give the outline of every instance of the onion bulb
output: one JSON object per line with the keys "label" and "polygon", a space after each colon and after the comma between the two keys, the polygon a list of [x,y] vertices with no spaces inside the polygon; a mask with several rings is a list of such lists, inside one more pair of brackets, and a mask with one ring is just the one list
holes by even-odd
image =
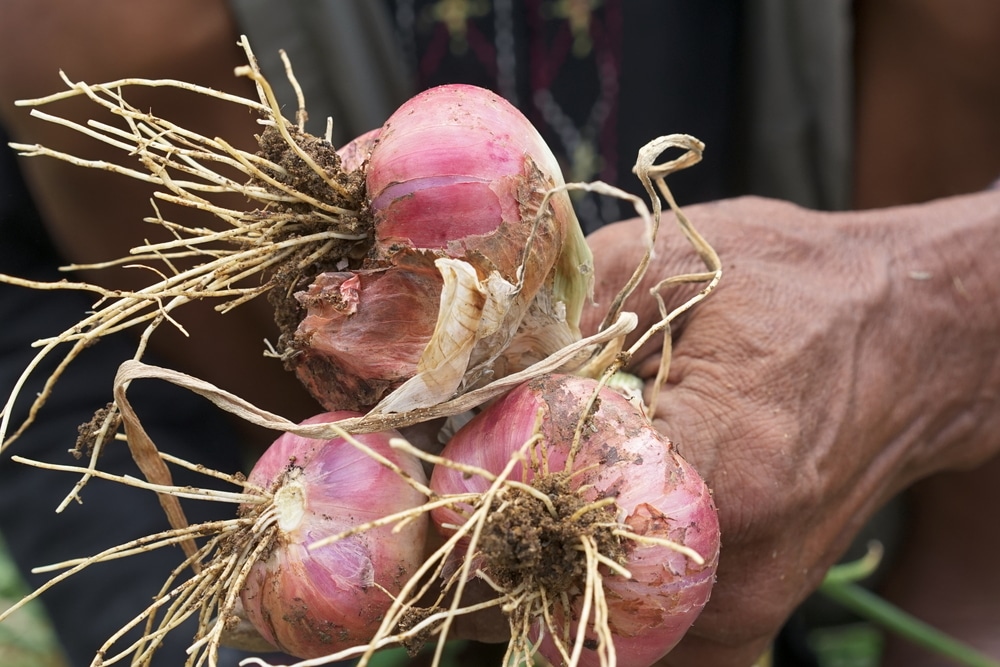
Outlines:
{"label": "onion bulb", "polygon": [[[398,474],[343,439],[314,440],[287,433],[279,437],[260,458],[248,478],[248,488],[259,487],[274,496],[261,520],[272,519],[276,530],[270,547],[251,569],[240,595],[247,617],[264,639],[285,652],[301,658],[317,657],[370,641],[393,598],[420,564],[427,527],[426,515],[420,514],[393,533],[393,525],[370,528],[313,549],[309,546],[367,522],[421,505],[426,498]],[[395,431],[353,436],[356,440],[397,465],[407,475],[424,485],[425,475],[417,459],[393,450],[388,443]],[[337,421],[357,414],[344,412],[325,413],[307,420],[305,424]]]}
{"label": "onion bulb", "polygon": [[[295,295],[306,313],[294,335],[292,364],[303,383],[326,408],[398,412],[434,405],[484,380],[519,370],[534,359],[504,356],[516,336],[532,335],[532,346],[543,356],[579,338],[579,317],[590,286],[590,255],[566,191],[555,192],[542,206],[546,192],[564,184],[556,158],[529,121],[510,104],[490,91],[469,85],[450,85],[429,89],[403,104],[382,127],[339,149],[344,165],[363,167],[374,239],[362,266],[315,278],[309,288]],[[530,319],[529,332],[521,327],[532,306],[543,312]],[[358,364],[358,360],[378,357],[378,368]],[[385,285],[392,285],[392,305],[387,308]],[[345,307],[345,285],[351,286]],[[538,329],[547,331],[539,343]]]}
{"label": "onion bulb", "polygon": [[[538,378],[520,386],[484,410],[454,435],[441,454],[444,458],[498,474],[521,452],[508,480],[530,484],[534,493],[509,485],[487,516],[474,558],[481,573],[519,601],[510,617],[512,634],[527,626],[541,653],[554,664],[597,665],[613,651],[619,667],[642,667],[653,664],[678,642],[706,604],[713,584],[719,553],[719,523],[709,489],[695,471],[633,405],[613,390],[602,388],[591,406],[598,385],[594,380],[556,375]],[[485,491],[491,485],[489,478],[438,464],[431,476],[431,488],[439,495]],[[469,507],[455,506],[433,510],[432,519],[446,533],[465,522]],[[576,635],[582,621],[586,634]]]}

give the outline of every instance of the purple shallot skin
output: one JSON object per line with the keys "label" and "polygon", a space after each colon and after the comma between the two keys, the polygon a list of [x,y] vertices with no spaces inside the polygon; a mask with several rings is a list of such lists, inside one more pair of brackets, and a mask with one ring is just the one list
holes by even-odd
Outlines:
{"label": "purple shallot skin", "polygon": [[[343,439],[315,440],[285,433],[259,459],[247,481],[274,494],[277,537],[253,567],[240,595],[248,618],[264,638],[283,651],[301,658],[314,658],[369,642],[396,595],[422,561],[427,522],[422,514],[394,534],[392,525],[370,529],[317,548],[309,548],[319,541],[375,519],[421,505],[426,498],[394,472]],[[388,440],[400,435],[392,431],[358,435],[354,438],[395,463],[415,480],[423,483],[426,477],[418,460],[390,448]],[[358,415],[350,412],[330,412],[307,419],[304,424],[331,422]]]}
{"label": "purple shallot skin", "polygon": [[[633,575],[628,579],[601,565],[600,570],[618,667],[645,667],[656,662],[678,643],[708,601],[715,579],[720,547],[720,534],[717,512],[708,486],[662,434],[655,430],[640,410],[614,391],[604,387],[586,420],[579,446],[570,467],[569,489],[587,503],[609,498],[614,500],[610,513],[615,524],[640,538],[624,538],[621,565]],[[575,430],[598,383],[579,377],[552,375],[527,382],[494,403],[459,430],[444,449],[442,456],[498,474],[539,428],[542,442],[524,456],[532,464],[516,463],[510,478],[537,486],[547,474],[565,471]],[[488,479],[438,465],[431,476],[431,488],[438,494],[483,492],[491,485]],[[569,637],[575,637],[584,582],[580,581],[570,588]],[[539,651],[556,666],[564,663],[551,638],[539,632],[540,622],[534,626],[533,639],[539,640]],[[461,525],[465,519],[459,508],[448,507],[435,510],[431,516],[437,526]],[[577,665],[600,665],[595,635],[589,630]],[[671,541],[701,556],[702,562],[681,551],[641,537]],[[479,557],[479,565],[492,578],[489,553]],[[555,609],[557,622],[565,625],[565,609]]]}

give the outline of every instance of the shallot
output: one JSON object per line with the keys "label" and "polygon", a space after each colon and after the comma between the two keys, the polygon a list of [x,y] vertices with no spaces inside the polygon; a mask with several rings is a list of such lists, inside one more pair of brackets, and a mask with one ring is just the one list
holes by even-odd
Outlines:
{"label": "shallot", "polygon": [[[597,665],[615,655],[618,667],[644,667],[664,656],[681,638],[707,602],[714,580],[719,550],[719,524],[709,488],[666,438],[657,432],[642,413],[622,396],[590,379],[554,375],[528,381],[489,407],[456,433],[442,452],[442,458],[498,475],[513,457],[521,457],[511,470],[507,486],[487,515],[478,547],[472,555],[482,576],[512,599],[511,631],[515,635],[526,626],[539,651],[554,664]],[[486,491],[492,479],[452,465],[435,466],[430,487],[439,495]],[[464,523],[469,507],[459,505],[434,510],[432,519],[447,533]]]}
{"label": "shallot", "polygon": [[[432,405],[452,397],[460,388],[523,368],[521,358],[503,357],[511,341],[519,334],[529,334],[540,358],[579,338],[579,316],[589,289],[590,255],[570,202],[557,161],[534,127],[516,108],[490,91],[469,85],[450,85],[429,89],[403,104],[382,127],[339,149],[343,165],[365,169],[367,205],[375,238],[362,265],[322,274],[295,296],[306,312],[294,335],[289,360],[301,380],[326,408],[397,412]],[[519,332],[530,308],[542,310],[531,322],[551,333]],[[378,369],[358,363],[368,357],[380,358]],[[391,306],[385,306],[387,290],[394,294]]]}
{"label": "shallot", "polygon": [[[256,486],[273,494],[273,502],[266,507],[277,527],[277,534],[268,553],[252,566],[240,596],[247,616],[259,633],[270,643],[288,653],[302,658],[318,657],[371,640],[392,600],[421,562],[427,524],[426,515],[418,514],[395,531],[392,525],[369,528],[330,542],[330,538],[370,522],[423,504],[425,496],[406,479],[406,475],[423,486],[426,477],[418,460],[392,449],[387,442],[399,433],[384,432],[353,436],[356,441],[371,449],[375,457],[343,439],[314,440],[287,433],[278,438],[261,457],[248,477],[248,486]],[[355,415],[343,411],[314,416],[305,424],[331,422]],[[377,455],[396,465],[403,475],[377,460]],[[320,540],[328,542],[311,549]]]}

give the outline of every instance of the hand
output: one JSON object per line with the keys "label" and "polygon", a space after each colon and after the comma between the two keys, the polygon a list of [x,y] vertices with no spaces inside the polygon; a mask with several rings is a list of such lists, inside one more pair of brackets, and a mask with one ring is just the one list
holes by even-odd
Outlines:
{"label": "hand", "polygon": [[[976,280],[975,236],[997,240],[1000,198],[981,195],[926,206],[847,214],[823,214],[768,200],[742,199],[686,208],[687,215],[720,254],[725,272],[717,290],[675,325],[670,378],[655,408],[655,422],[712,486],[721,520],[722,548],[717,584],[702,617],[663,664],[747,667],[762,654],[794,607],[813,591],[870,515],[899,490],[936,469],[977,464],[999,449],[996,409],[1000,370],[982,362],[997,356],[997,299],[986,280]],[[641,225],[634,221],[601,229],[590,237],[597,272],[596,299],[606,305],[633,269],[641,252]],[[647,326],[660,318],[647,287],[669,275],[701,269],[666,215],[649,276],[626,305]],[[633,371],[650,382],[655,376],[661,352],[652,348],[634,359]],[[589,314],[591,329],[603,314],[599,308]],[[961,228],[943,221],[979,219]],[[964,299],[985,309],[963,308]],[[675,305],[684,299],[680,292],[669,299]]]}

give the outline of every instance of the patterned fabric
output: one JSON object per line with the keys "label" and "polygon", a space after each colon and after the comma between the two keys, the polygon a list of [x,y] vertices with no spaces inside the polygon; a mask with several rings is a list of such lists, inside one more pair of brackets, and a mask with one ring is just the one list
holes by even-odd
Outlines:
{"label": "patterned fabric", "polygon": [[516,106],[521,106],[534,124],[555,141],[559,151],[569,158],[568,180],[587,180],[608,174],[610,159],[617,149],[614,129],[618,106],[618,86],[621,64],[621,0],[501,0],[491,3],[480,0],[396,0],[396,17],[406,54],[415,67],[419,89],[461,80],[497,91]]}
{"label": "patterned fabric", "polygon": [[[390,3],[403,50],[419,89],[452,82],[464,82],[492,89],[520,108],[538,129],[559,158],[567,181],[603,181],[640,193],[639,183],[629,174],[640,145],[671,131],[692,133],[704,140],[723,141],[732,118],[725,99],[732,91],[736,3],[715,1],[708,9],[657,0],[394,0]],[[693,68],[712,78],[697,88],[713,99],[690,104],[681,94],[667,101],[665,93],[673,88],[657,75],[665,54],[678,63],[707,50],[718,54],[700,59],[706,66]],[[586,231],[630,214],[619,201],[577,192],[575,204]],[[723,196],[721,181],[707,186],[712,178],[720,179],[721,168],[701,177],[702,192],[693,196],[700,199]],[[698,117],[712,126],[707,137],[695,131]],[[697,114],[693,107],[719,109],[715,112]]]}
{"label": "patterned fabric", "polygon": [[[640,146],[669,132],[693,134],[707,144],[704,162],[671,178],[670,186],[682,204],[751,193],[785,199],[809,207],[836,209],[849,205],[851,150],[851,0],[816,3],[811,0],[363,0],[229,0],[242,31],[249,35],[264,71],[289,110],[297,103],[276,53],[287,50],[306,95],[311,131],[322,134],[327,116],[335,118],[334,141],[339,144],[381,124],[412,92],[438,83],[467,82],[491,88],[518,106],[538,127],[563,164],[567,180],[602,180],[642,195],[631,169]],[[627,204],[583,195],[575,203],[585,230],[633,214]]]}

